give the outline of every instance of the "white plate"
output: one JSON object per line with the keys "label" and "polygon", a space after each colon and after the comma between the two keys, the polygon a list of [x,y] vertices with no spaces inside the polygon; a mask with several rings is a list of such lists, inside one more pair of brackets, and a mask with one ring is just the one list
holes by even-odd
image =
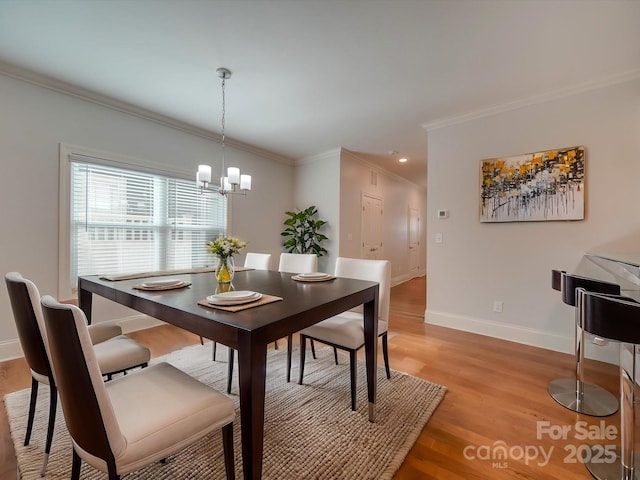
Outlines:
{"label": "white plate", "polygon": [[239,305],[256,301],[262,298],[262,294],[256,292],[244,291],[236,291],[232,292],[228,292],[209,296],[205,299],[210,303],[216,305]]}
{"label": "white plate", "polygon": [[329,274],[321,272],[309,272],[307,273],[299,273],[297,276],[301,278],[308,279],[324,278],[330,276]]}
{"label": "white plate", "polygon": [[165,287],[172,286],[184,283],[182,279],[166,279],[164,280],[158,280],[142,283],[142,287],[150,288]]}
{"label": "white plate", "polygon": [[179,281],[177,282],[168,283],[160,284],[152,284],[154,283],[141,284],[132,288],[147,291],[162,291],[183,288],[191,285],[191,282]]}
{"label": "white plate", "polygon": [[336,278],[332,275],[326,275],[319,277],[304,277],[301,275],[295,275],[291,277],[291,278],[296,281],[303,282],[322,282],[335,279]]}

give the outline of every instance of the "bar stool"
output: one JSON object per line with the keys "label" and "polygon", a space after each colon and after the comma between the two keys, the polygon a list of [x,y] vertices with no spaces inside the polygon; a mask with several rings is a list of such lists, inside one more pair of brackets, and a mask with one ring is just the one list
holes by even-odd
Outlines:
{"label": "bar stool", "polygon": [[557,291],[561,291],[562,285],[562,275],[566,273],[565,271],[557,270],[553,269],[555,270],[552,270],[552,289]]}
{"label": "bar stool", "polygon": [[[575,350],[576,366],[574,378],[555,379],[548,384],[548,392],[559,404],[575,412],[597,417],[613,415],[618,409],[618,401],[616,397],[606,390],[598,386],[584,382],[584,333],[581,321],[576,308],[575,321]],[[591,292],[615,295],[620,295],[620,289],[619,285],[590,278],[578,276],[561,271],[561,290],[563,303],[576,307],[576,289],[581,288]],[[552,288],[554,278],[552,274]]]}
{"label": "bar stool", "polygon": [[[635,468],[636,456],[636,438],[635,431],[636,401],[640,399],[636,395],[637,388],[636,381],[637,366],[640,359],[640,303],[632,299],[624,297],[605,295],[578,289],[578,309],[581,313],[583,329],[597,336],[611,340],[620,342],[620,403],[621,407],[620,434],[621,447],[616,450],[616,457],[614,461],[593,450],[593,454],[586,458],[585,464],[592,476],[599,480],[632,480],[640,477],[640,468]],[[625,355],[625,351],[630,351],[631,356]]]}

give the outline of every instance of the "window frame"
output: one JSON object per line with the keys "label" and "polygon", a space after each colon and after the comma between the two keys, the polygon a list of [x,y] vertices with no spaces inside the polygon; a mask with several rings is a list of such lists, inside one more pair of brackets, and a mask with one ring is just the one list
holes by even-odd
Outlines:
{"label": "window frame", "polygon": [[[63,300],[71,300],[77,298],[77,289],[72,286],[70,281],[71,263],[71,162],[80,158],[85,158],[87,162],[102,165],[188,180],[194,180],[193,172],[179,166],[164,164],[73,145],[60,143],[59,148],[59,224],[58,247],[58,299]],[[231,235],[230,228],[232,223],[230,217],[232,208],[230,198],[227,198],[227,235]]]}

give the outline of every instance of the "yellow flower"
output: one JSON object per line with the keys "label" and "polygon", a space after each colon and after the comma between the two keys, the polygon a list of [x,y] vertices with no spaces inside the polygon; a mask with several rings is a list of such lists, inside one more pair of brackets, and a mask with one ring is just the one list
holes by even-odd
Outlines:
{"label": "yellow flower", "polygon": [[219,237],[212,241],[208,242],[207,247],[209,253],[216,255],[222,258],[232,257],[239,253],[242,248],[246,247],[247,243],[231,237]]}

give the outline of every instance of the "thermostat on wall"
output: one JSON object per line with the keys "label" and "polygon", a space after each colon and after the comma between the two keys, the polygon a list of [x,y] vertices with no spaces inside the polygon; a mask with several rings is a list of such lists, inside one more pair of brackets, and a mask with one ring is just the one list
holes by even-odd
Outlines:
{"label": "thermostat on wall", "polygon": [[449,214],[448,210],[444,209],[441,209],[437,211],[438,220],[439,219],[443,219],[448,218],[448,214]]}

